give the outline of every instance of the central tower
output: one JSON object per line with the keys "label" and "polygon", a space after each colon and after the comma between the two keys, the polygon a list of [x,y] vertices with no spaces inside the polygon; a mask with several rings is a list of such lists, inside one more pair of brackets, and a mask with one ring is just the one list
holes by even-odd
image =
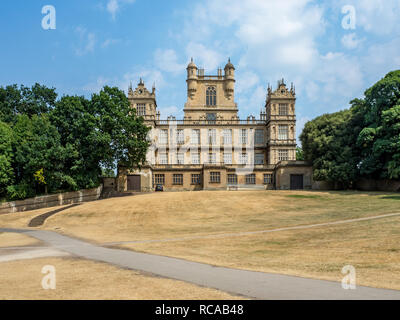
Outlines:
{"label": "central tower", "polygon": [[238,109],[234,99],[235,74],[234,76],[235,69],[229,58],[229,60],[224,69],[224,75],[222,69],[218,69],[218,75],[204,75],[204,69],[198,69],[192,58],[187,68],[187,101],[184,108],[184,120],[194,120],[192,121],[206,120],[210,122],[220,120],[238,120]]}

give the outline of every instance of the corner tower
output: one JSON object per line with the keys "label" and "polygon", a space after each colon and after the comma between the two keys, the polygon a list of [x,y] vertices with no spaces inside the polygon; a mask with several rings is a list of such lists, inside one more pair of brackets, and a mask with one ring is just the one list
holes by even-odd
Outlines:
{"label": "corner tower", "polygon": [[132,85],[129,86],[128,93],[128,98],[130,102],[132,108],[136,110],[136,114],[143,117],[146,120],[157,120],[159,116],[159,112],[157,110],[157,106],[155,92],[155,86],[153,85],[151,92],[147,90],[142,79],[141,79],[135,90],[132,89]]}
{"label": "corner tower", "polygon": [[267,148],[268,164],[276,164],[281,161],[292,160],[296,160],[296,127],[295,104],[296,99],[295,94],[295,90],[292,83],[290,90],[286,87],[286,85],[283,79],[278,82],[277,88],[274,92],[268,84],[268,92],[266,102],[266,114],[267,136]]}

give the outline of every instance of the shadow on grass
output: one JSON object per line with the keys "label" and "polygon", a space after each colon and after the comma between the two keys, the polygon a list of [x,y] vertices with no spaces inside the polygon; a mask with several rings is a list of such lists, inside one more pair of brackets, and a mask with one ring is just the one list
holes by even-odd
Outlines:
{"label": "shadow on grass", "polygon": [[381,199],[387,199],[396,200],[400,200],[400,196],[383,196],[385,197],[381,197]]}

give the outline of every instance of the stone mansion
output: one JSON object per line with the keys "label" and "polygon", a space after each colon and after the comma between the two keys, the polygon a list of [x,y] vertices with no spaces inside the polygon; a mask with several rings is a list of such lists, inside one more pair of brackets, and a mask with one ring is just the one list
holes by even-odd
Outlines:
{"label": "stone mansion", "polygon": [[238,119],[238,106],[235,100],[235,68],[229,60],[224,69],[218,69],[217,75],[205,75],[204,69],[198,69],[192,59],[187,68],[187,100],[184,106],[184,118],[179,120],[171,116],[166,119],[160,119],[160,113],[157,109],[157,105],[154,86],[149,92],[141,79],[136,89],[129,88],[128,97],[132,107],[151,129],[149,136],[151,144],[147,154],[146,163],[140,170],[133,168],[119,168],[118,189],[122,191],[152,191],[157,184],[163,185],[165,191],[178,190],[241,189],[249,188],[272,189],[295,189],[312,188],[312,170],[306,162],[296,161],[296,96],[293,84],[289,89],[282,78],[275,89],[268,86],[265,105],[258,118],[250,115],[245,119]]}

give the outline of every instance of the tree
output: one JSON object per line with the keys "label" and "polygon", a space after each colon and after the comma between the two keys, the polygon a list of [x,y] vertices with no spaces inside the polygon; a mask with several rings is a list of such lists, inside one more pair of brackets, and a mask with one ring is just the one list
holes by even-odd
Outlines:
{"label": "tree", "polygon": [[299,161],[304,161],[304,154],[302,148],[297,146],[296,149],[296,160]]}
{"label": "tree", "polygon": [[48,113],[54,106],[57,96],[54,88],[48,88],[37,83],[30,88],[22,85],[18,88],[16,84],[4,87],[0,87],[0,121],[3,121],[7,123],[15,123],[17,114],[24,114],[30,117],[34,115],[39,115]]}
{"label": "tree", "polygon": [[31,119],[26,115],[19,115],[14,126],[13,150],[14,156],[13,166],[16,178],[15,180],[16,184],[8,188],[9,198],[14,199],[29,197],[44,192],[44,185],[36,182],[35,175],[39,170],[42,170],[42,175],[45,177],[47,189],[52,192],[62,189],[74,189],[74,181],[64,173],[64,161],[67,151],[61,146],[60,137],[57,130],[50,122],[47,115],[40,116],[34,115]]}
{"label": "tree", "polygon": [[14,174],[12,166],[12,160],[13,156],[12,149],[12,129],[6,124],[0,121],[0,197],[4,197],[6,194],[6,187],[14,182]]}
{"label": "tree", "polygon": [[357,165],[359,161],[358,151],[354,146],[361,127],[357,124],[360,120],[353,110],[346,110],[330,114],[325,114],[311,121],[307,122],[300,137],[304,153],[304,158],[312,163],[314,171],[313,175],[315,180],[329,181],[335,183],[336,187],[349,188],[358,177],[358,170]]}
{"label": "tree", "polygon": [[106,86],[99,93],[92,96],[91,105],[92,111],[98,118],[99,122],[99,130],[98,134],[102,137],[99,149],[103,156],[100,162],[101,166],[107,169],[114,169],[119,166],[130,167],[140,167],[146,160],[146,154],[149,144],[147,137],[150,128],[145,125],[142,117],[137,117],[135,112],[132,112],[129,101],[123,91],[115,87],[113,88]]}
{"label": "tree", "polygon": [[361,175],[372,178],[377,178],[396,179],[400,178],[400,71],[392,71],[365,92],[365,98],[362,100],[353,100],[352,105],[357,108],[363,116],[363,127],[356,142],[361,149],[362,160],[360,164],[360,171]]}

